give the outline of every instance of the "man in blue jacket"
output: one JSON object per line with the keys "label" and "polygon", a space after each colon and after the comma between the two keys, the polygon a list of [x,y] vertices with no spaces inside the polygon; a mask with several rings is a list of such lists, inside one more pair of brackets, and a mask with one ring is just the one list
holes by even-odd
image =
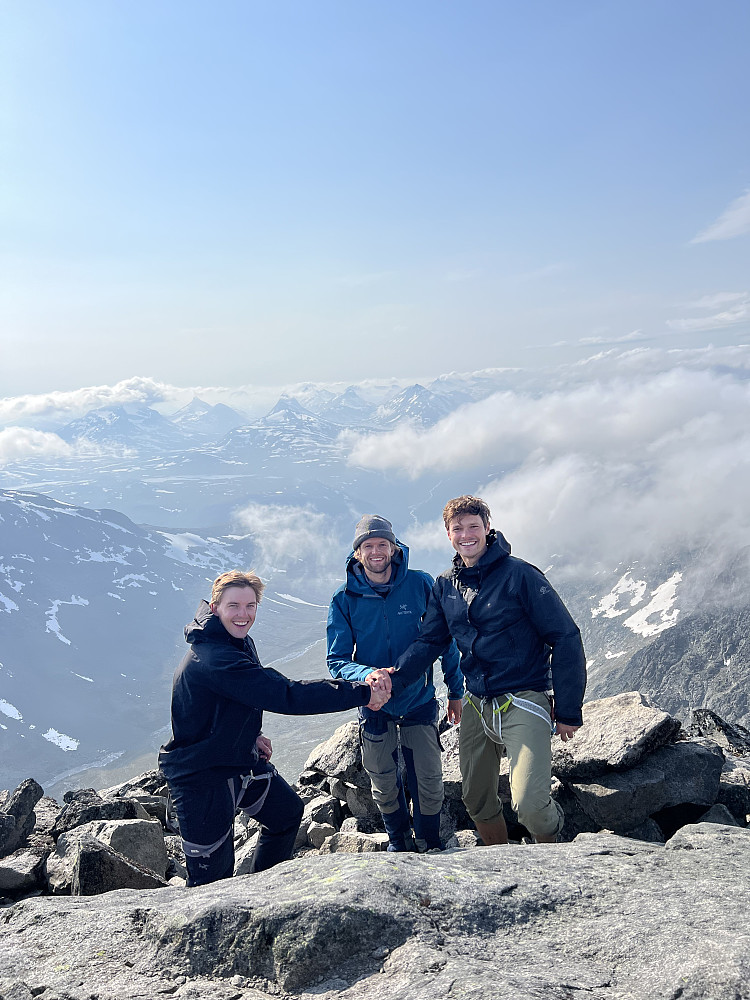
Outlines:
{"label": "man in blue jacket", "polygon": [[[440,848],[439,830],[443,793],[441,750],[437,728],[438,710],[432,673],[433,662],[442,655],[442,668],[448,690],[448,718],[456,724],[461,718],[463,683],[456,649],[449,636],[404,688],[376,714],[368,707],[360,708],[363,765],[370,778],[373,797],[381,813],[389,839],[388,851],[406,851],[411,845],[411,825],[398,766],[399,743],[403,755],[412,802],[414,832],[419,849],[426,850]],[[357,523],[352,550],[346,564],[346,581],[334,594],[330,604],[327,629],[328,665],[331,675],[355,682],[380,675],[384,691],[391,691],[389,668],[416,637],[434,580],[425,572],[408,569],[408,549],[396,539],[391,522],[379,515],[366,515]]]}
{"label": "man in blue jacket", "polygon": [[[507,831],[498,794],[499,760],[508,753],[512,804],[521,822],[538,842],[554,842],[563,824],[563,812],[551,796],[551,731],[567,742],[582,724],[581,710],[586,680],[585,656],[578,627],[544,575],[535,566],[510,555],[510,546],[501,534],[491,530],[488,504],[474,496],[463,496],[448,502],[443,513],[447,534],[456,553],[451,569],[437,576],[417,640],[401,655],[392,674],[393,697],[397,699],[452,636],[459,647],[467,690],[460,735],[460,760],[464,802],[485,844],[507,843]],[[554,691],[554,725],[548,688]]]}

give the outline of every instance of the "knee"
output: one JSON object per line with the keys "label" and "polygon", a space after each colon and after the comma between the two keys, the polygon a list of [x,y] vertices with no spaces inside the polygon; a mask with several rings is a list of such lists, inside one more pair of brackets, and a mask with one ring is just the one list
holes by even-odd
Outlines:
{"label": "knee", "polygon": [[488,784],[474,781],[469,785],[464,785],[463,789],[462,798],[468,812],[473,821],[487,822],[497,817],[502,812],[502,803],[497,792],[496,783]]}

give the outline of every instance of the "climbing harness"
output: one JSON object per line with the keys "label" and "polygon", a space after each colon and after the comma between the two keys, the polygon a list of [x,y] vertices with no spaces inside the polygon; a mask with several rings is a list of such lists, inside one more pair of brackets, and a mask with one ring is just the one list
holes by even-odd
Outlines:
{"label": "climbing harness", "polygon": [[[271,770],[260,775],[249,774],[240,776],[242,783],[239,796],[235,796],[233,777],[227,779],[234,805],[233,816],[238,807],[249,816],[255,816],[262,808],[268,795],[273,777],[277,773],[273,765],[269,765]],[[211,845],[205,845],[182,841],[185,856],[193,858],[208,858],[219,849],[233,832],[234,826],[234,820],[226,833]],[[256,801],[247,806],[241,805],[245,793],[252,783],[266,781],[266,786]]]}
{"label": "climbing harness", "polygon": [[[555,734],[555,725],[549,712],[531,701],[509,693],[504,694],[503,701],[497,697],[490,699],[485,698],[479,699],[467,691],[466,698],[480,717],[485,734],[495,743],[502,744],[502,715],[513,705],[542,719],[549,725],[551,735]],[[485,720],[484,709],[489,703],[492,707],[492,726]]]}

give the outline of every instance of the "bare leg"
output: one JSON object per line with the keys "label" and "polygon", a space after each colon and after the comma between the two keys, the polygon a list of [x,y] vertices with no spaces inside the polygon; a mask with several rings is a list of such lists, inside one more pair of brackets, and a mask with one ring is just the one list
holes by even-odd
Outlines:
{"label": "bare leg", "polygon": [[499,814],[495,819],[487,822],[475,821],[476,828],[485,846],[504,844],[508,844],[508,836],[506,824],[503,815]]}

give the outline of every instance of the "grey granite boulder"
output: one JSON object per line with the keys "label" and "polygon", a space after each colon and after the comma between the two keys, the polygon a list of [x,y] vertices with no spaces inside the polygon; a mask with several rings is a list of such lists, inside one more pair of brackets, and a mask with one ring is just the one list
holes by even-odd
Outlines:
{"label": "grey granite boulder", "polygon": [[[710,823],[698,823],[684,826],[668,840],[666,846],[667,850],[684,851],[707,852],[716,860],[720,859],[723,853],[726,853],[727,859],[731,858],[736,847],[742,852],[750,850],[750,829],[743,829],[735,826]],[[744,882],[741,878],[737,883],[736,892],[731,894],[731,898],[748,898],[742,895]]]}
{"label": "grey granite boulder", "polygon": [[45,884],[44,869],[44,857],[35,852],[28,849],[21,848],[12,854],[0,859],[0,895],[15,897],[43,888]]}
{"label": "grey granite boulder", "polygon": [[341,807],[338,799],[333,796],[323,796],[316,797],[305,805],[304,815],[309,816],[311,820],[317,823],[324,823],[329,824],[338,828],[341,823]]}
{"label": "grey granite boulder", "polygon": [[34,828],[36,820],[34,807],[44,794],[43,789],[34,779],[29,778],[22,782],[12,793],[5,797],[0,810],[0,857],[11,854],[25,842]]}
{"label": "grey granite boulder", "polygon": [[327,780],[326,784],[329,790],[330,794],[338,799],[342,802],[346,802],[346,792],[347,784],[341,778],[331,778]]}
{"label": "grey granite boulder", "polygon": [[149,815],[142,805],[133,799],[119,798],[105,800],[93,789],[84,789],[66,793],[64,799],[65,804],[58,815],[51,833],[56,840],[62,834],[74,828],[95,820],[136,819],[149,819]]}
{"label": "grey granite boulder", "polygon": [[348,809],[352,816],[360,818],[367,818],[377,822],[380,816],[379,811],[372,797],[369,782],[369,778],[367,778],[368,783],[366,787],[355,785],[347,785],[346,794],[346,804]]}
{"label": "grey granite boulder", "polygon": [[735,818],[741,823],[747,822],[747,817],[750,812],[750,761],[746,758],[738,758],[728,755],[721,773],[717,801],[727,807]]}
{"label": "grey granite boulder", "polygon": [[257,991],[305,1000],[408,1000],[453,996],[466,1000],[562,1000],[585,996],[589,1000],[710,1000],[747,996],[750,991],[746,909],[726,902],[750,896],[750,832],[703,823],[683,830],[666,847],[600,834],[583,835],[573,844],[494,847],[423,855],[405,854],[309,855],[259,875],[220,882],[194,890],[124,891],[87,898],[29,899],[4,912],[0,927],[0,994],[22,983],[36,996],[120,1000],[159,997],[254,1000]]}
{"label": "grey granite boulder", "polygon": [[359,736],[359,726],[357,722],[349,722],[337,728],[332,736],[314,749],[305,763],[305,771],[317,771],[329,778],[339,778],[351,785],[369,788],[369,780],[362,766]]}
{"label": "grey granite boulder", "polygon": [[[340,801],[335,796],[319,794],[306,802],[302,819],[295,841],[294,850],[304,849],[310,846],[319,847],[323,839],[338,830],[341,824],[342,810]],[[331,831],[322,836],[319,829],[312,830],[321,826]],[[358,789],[352,787],[352,793],[358,793]]]}
{"label": "grey granite boulder", "polygon": [[722,804],[716,803],[699,818],[698,823],[711,823],[720,825],[739,826],[731,812]]}
{"label": "grey granite boulder", "polygon": [[55,895],[65,895],[71,893],[76,879],[76,868],[82,849],[93,841],[110,848],[140,869],[147,870],[156,878],[163,878],[166,874],[169,863],[163,832],[159,824],[151,820],[100,821],[86,823],[61,834],[57,841],[54,852],[46,859],[46,876],[50,892]]}
{"label": "grey granite boulder", "polygon": [[165,845],[163,829],[159,823],[152,820],[134,819],[120,820],[96,821],[85,826],[93,837],[112,848],[120,854],[139,865],[152,871],[161,877],[165,876],[169,862]]}
{"label": "grey granite boulder", "polygon": [[626,771],[610,773],[602,776],[595,782],[582,783],[572,782],[570,787],[584,812],[602,828],[622,832],[633,829],[661,810],[688,803],[709,806],[716,802],[720,776],[724,761],[723,753],[715,744],[685,741],[660,748],[639,765]]}
{"label": "grey granite boulder", "polygon": [[[257,832],[241,845],[235,852],[235,864],[234,873],[236,876],[250,874],[251,870],[254,853],[259,837],[259,832]],[[184,877],[187,878],[187,872],[185,868]],[[306,845],[307,839],[305,834],[304,844]]]}
{"label": "grey granite boulder", "polygon": [[340,828],[340,832],[346,832],[365,833],[369,834],[376,833],[383,833],[382,818],[348,816],[344,819]]}
{"label": "grey granite boulder", "polygon": [[384,833],[375,833],[371,834],[356,832],[345,832],[339,831],[323,841],[320,848],[321,853],[341,853],[350,854],[369,853],[385,851],[388,844],[388,836]]}
{"label": "grey granite boulder", "polygon": [[309,827],[307,833],[308,840],[311,846],[315,848],[320,848],[327,839],[337,833],[336,829],[333,825],[326,823],[312,822]]}
{"label": "grey granite boulder", "polygon": [[680,730],[680,723],[671,716],[652,705],[645,696],[636,691],[632,691],[584,704],[584,725],[576,734],[574,739],[564,743],[559,740],[553,740],[552,772],[561,779],[568,781],[586,781],[613,770],[623,770],[633,767],[655,750],[673,741]]}
{"label": "grey granite boulder", "polygon": [[691,736],[705,737],[712,740],[724,749],[738,756],[750,756],[750,730],[741,725],[737,725],[727,722],[714,712],[707,709],[695,709],[691,714],[691,720],[688,731]]}
{"label": "grey granite boulder", "polygon": [[118,784],[98,791],[102,798],[130,798],[142,795],[150,795],[160,797],[165,797],[169,794],[165,775],[158,768],[136,776]]}
{"label": "grey granite boulder", "polygon": [[571,842],[581,833],[599,832],[601,828],[583,809],[571,787],[553,777],[552,784],[552,797],[563,810],[564,818],[564,824],[559,839],[564,842]]}
{"label": "grey granite boulder", "polygon": [[71,894],[81,896],[93,896],[119,889],[150,889],[166,886],[166,882],[151,871],[125,857],[95,838],[89,836],[81,839],[77,845],[77,855],[74,867]]}

